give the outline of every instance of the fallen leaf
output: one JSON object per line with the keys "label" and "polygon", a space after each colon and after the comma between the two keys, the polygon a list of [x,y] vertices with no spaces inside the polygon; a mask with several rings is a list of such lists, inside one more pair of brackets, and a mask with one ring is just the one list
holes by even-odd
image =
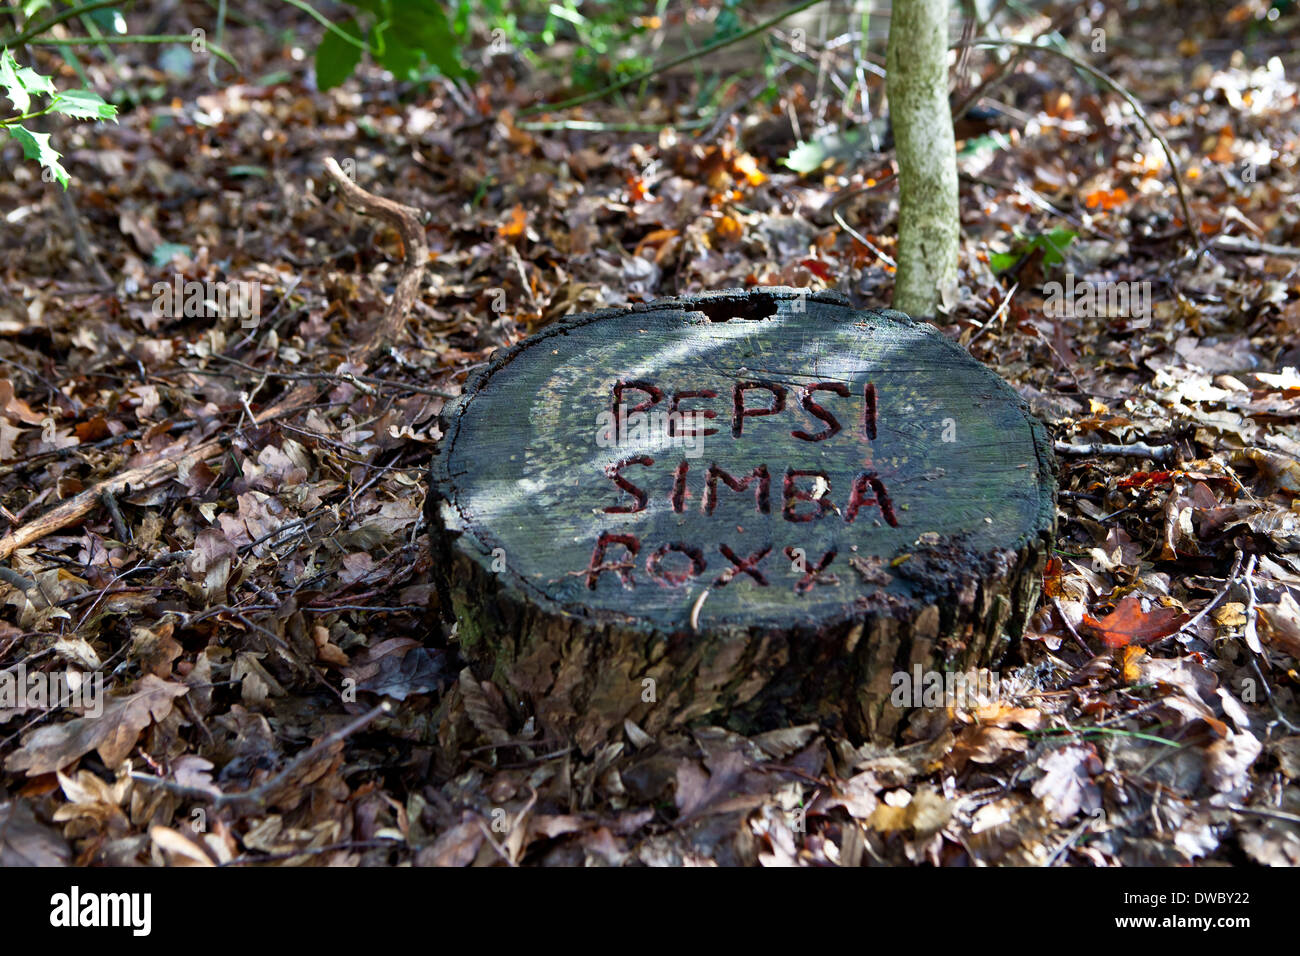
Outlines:
{"label": "fallen leaf", "polygon": [[1141,600],[1130,595],[1123,598],[1111,613],[1099,621],[1088,615],[1083,617],[1083,625],[1089,628],[1109,647],[1122,647],[1132,643],[1147,644],[1173,633],[1188,619],[1188,615],[1170,608],[1156,608],[1149,612],[1143,612]]}
{"label": "fallen leaf", "polygon": [[1263,749],[1260,741],[1248,732],[1230,733],[1225,737],[1214,741],[1207,749],[1207,763],[1206,770],[1208,781],[1213,788],[1220,792],[1229,792],[1245,784],[1247,772]]}
{"label": "fallen leaf", "polygon": [[44,867],[67,866],[71,858],[71,851],[59,831],[39,821],[29,804],[25,800],[17,799],[0,805],[0,868],[21,867]]}
{"label": "fallen leaf", "polygon": [[1067,746],[1050,752],[1038,760],[1038,766],[1046,772],[1032,787],[1033,794],[1041,800],[1053,819],[1060,823],[1067,822],[1081,810],[1090,811],[1101,808],[1101,793],[1092,778],[1104,769],[1094,747],[1089,744]]}
{"label": "fallen leaf", "polygon": [[5,768],[11,772],[24,771],[30,776],[56,771],[72,763],[92,749],[97,751],[106,766],[113,770],[120,764],[135,745],[141,733],[150,723],[164,719],[172,709],[174,699],[188,692],[187,686],[165,681],[149,673],[139,681],[133,694],[107,700],[101,717],[83,717],[34,730],[24,738],[21,748],[7,758]]}

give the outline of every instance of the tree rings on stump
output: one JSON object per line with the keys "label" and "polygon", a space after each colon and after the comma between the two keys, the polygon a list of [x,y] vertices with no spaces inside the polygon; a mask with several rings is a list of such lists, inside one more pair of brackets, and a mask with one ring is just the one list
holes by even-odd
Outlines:
{"label": "tree rings on stump", "polygon": [[998,666],[1035,606],[1054,525],[1054,467],[1047,432],[1008,385],[932,328],[895,311],[856,311],[839,294],[768,288],[679,298],[569,318],[494,356],[443,415],[444,440],[432,467],[428,504],[441,607],[480,677],[494,680],[510,702],[523,701],[549,735],[576,742],[585,753],[620,734],[627,719],[650,733],[706,718],[744,732],[813,720],[857,739],[893,736],[910,702],[898,698],[899,677]]}

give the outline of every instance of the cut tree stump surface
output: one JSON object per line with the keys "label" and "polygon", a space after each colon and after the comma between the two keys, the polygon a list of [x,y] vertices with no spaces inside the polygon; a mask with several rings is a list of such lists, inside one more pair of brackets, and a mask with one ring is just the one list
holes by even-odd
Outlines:
{"label": "cut tree stump surface", "polygon": [[1055,519],[1053,466],[1047,432],[1008,385],[932,328],[896,312],[856,311],[839,294],[764,289],[703,295],[568,318],[494,357],[443,415],[444,443],[433,465],[429,503],[442,605],[468,655],[516,699],[529,699],[545,728],[591,748],[632,720],[652,730],[710,715],[744,729],[811,717],[864,737],[894,733],[904,713],[890,702],[890,675],[915,666],[948,671],[998,664],[1032,612]]}

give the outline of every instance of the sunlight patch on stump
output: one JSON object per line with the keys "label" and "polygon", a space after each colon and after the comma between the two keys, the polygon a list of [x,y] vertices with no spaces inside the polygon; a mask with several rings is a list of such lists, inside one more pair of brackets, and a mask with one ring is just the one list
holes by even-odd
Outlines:
{"label": "sunlight patch on stump", "polygon": [[508,701],[524,700],[547,735],[576,742],[584,752],[619,736],[627,719],[651,733],[705,719],[747,732],[812,720],[858,739],[892,737],[906,714],[889,702],[893,673],[997,666],[1020,635],[1035,604],[1054,523],[1054,467],[1046,431],[1007,384],[933,329],[896,312],[854,311],[839,294],[762,288],[675,299],[566,319],[494,357],[443,415],[445,438],[432,467],[428,503],[441,608],[478,675],[496,681]]}

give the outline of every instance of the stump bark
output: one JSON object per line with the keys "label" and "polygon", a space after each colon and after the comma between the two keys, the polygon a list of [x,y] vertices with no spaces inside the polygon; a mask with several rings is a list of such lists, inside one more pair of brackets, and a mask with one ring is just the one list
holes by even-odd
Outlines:
{"label": "stump bark", "polygon": [[996,667],[1019,638],[1034,607],[1054,525],[1054,464],[1046,431],[1009,386],[932,328],[893,311],[855,311],[839,294],[763,288],[682,298],[569,318],[495,356],[443,413],[444,440],[432,466],[428,502],[440,606],[476,671],[532,710],[543,730],[589,752],[633,722],[649,733],[706,719],[746,733],[811,720],[856,739],[891,737],[915,700],[899,702],[899,676]]}

